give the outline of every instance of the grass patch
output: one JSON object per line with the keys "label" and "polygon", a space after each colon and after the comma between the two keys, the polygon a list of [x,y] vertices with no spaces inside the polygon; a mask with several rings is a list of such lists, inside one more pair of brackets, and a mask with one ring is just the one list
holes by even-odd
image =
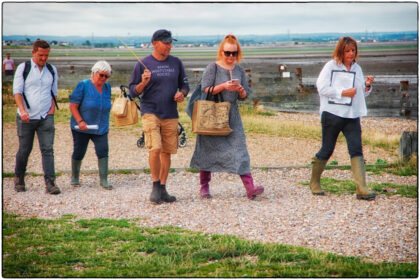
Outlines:
{"label": "grass patch", "polygon": [[388,173],[400,176],[418,176],[418,167],[417,156],[413,155],[409,161],[400,160],[394,163],[387,163],[385,160],[377,159],[374,165],[366,166],[366,171],[370,172],[373,174],[377,174]]}
{"label": "grass patch", "polygon": [[15,173],[13,172],[2,172],[2,177],[5,178],[13,178],[15,175]]}
{"label": "grass patch", "polygon": [[417,198],[418,196],[418,187],[416,186],[396,185],[389,183],[369,183],[368,186],[374,191],[379,194],[388,195],[386,196],[395,195],[399,195],[404,197],[413,198]]}
{"label": "grass patch", "polygon": [[[412,198],[418,198],[418,193],[417,186],[397,185],[392,184],[388,183],[377,183],[373,182],[367,184],[368,187],[379,194],[390,195],[399,195],[403,197]],[[356,193],[356,183],[352,180],[340,180],[332,178],[326,177],[321,177],[321,185],[324,191],[329,194],[340,195],[350,195]],[[309,186],[309,182],[300,182],[301,185]]]}
{"label": "grass patch", "polygon": [[267,111],[263,111],[261,112],[257,112],[258,115],[265,116],[273,116],[277,115],[273,112]]}
{"label": "grass patch", "polygon": [[363,130],[362,139],[364,145],[369,145],[373,147],[376,147],[381,148],[387,151],[393,151],[399,148],[399,140],[401,136],[402,135],[388,134],[385,132],[377,131]]}
{"label": "grass patch", "polygon": [[112,277],[135,277],[139,278],[156,277],[301,277],[418,277],[417,263],[369,263],[355,257],[345,257],[294,246],[246,241],[229,235],[212,235],[189,231],[169,226],[150,228],[139,227],[133,221],[104,219],[76,220],[74,216],[68,215],[56,220],[48,220],[32,218],[21,218],[15,215],[3,214],[3,261],[2,272],[4,277]]}
{"label": "grass patch", "polygon": [[185,171],[192,173],[198,173],[201,171],[199,169],[193,168],[186,168]]}
{"label": "grass patch", "polygon": [[[418,169],[417,156],[413,155],[409,161],[400,160],[394,163],[389,163],[386,161],[381,159],[377,159],[373,165],[366,165],[366,171],[370,173],[370,174],[379,175],[383,173],[388,173],[400,176],[418,176]],[[339,166],[339,162],[333,160],[325,166],[325,170],[337,169],[342,170],[351,170],[351,165],[345,165]],[[307,164],[307,166],[311,167],[311,164]]]}
{"label": "grass patch", "polygon": [[[4,178],[11,178],[15,176],[15,173],[13,172],[2,172],[3,179]],[[35,176],[33,177],[37,176],[39,177],[40,176],[44,176],[44,173],[31,172],[28,174],[29,173],[25,173],[26,176],[30,175],[31,176]],[[62,176],[63,174],[63,172],[56,172],[55,175],[57,177]]]}
{"label": "grass patch", "polygon": [[[112,173],[121,174],[131,174],[135,172],[131,169],[119,169],[117,170],[116,170]],[[112,172],[107,172],[110,173]]]}
{"label": "grass patch", "polygon": [[246,104],[241,104],[239,107],[240,113],[244,124],[244,128],[246,133],[252,133],[275,136],[282,137],[290,137],[308,139],[308,138],[321,140],[321,129],[320,125],[315,126],[315,125],[308,124],[302,121],[296,121],[284,120],[265,115],[261,115],[256,111],[250,105]]}

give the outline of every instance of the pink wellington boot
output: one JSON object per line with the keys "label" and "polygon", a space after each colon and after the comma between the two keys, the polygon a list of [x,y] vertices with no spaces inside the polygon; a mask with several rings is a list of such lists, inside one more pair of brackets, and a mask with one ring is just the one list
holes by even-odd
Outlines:
{"label": "pink wellington boot", "polygon": [[247,174],[243,175],[240,175],[241,178],[243,183],[246,190],[248,199],[252,200],[257,196],[263,193],[264,191],[264,187],[260,186],[256,187],[254,186],[253,179],[251,174]]}
{"label": "pink wellington boot", "polygon": [[212,198],[209,191],[209,183],[211,179],[211,172],[207,171],[204,171],[200,170],[200,183],[201,187],[200,191],[200,195],[202,198],[206,198],[208,199]]}

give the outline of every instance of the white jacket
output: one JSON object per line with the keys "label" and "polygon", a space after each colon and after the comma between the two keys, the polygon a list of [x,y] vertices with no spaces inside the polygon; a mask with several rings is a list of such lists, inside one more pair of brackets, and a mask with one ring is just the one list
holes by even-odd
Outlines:
{"label": "white jacket", "polygon": [[321,71],[317,80],[316,84],[320,98],[320,114],[325,111],[344,118],[358,118],[367,115],[367,111],[365,98],[372,92],[372,86],[368,92],[365,92],[365,79],[361,67],[356,63],[352,63],[350,71],[352,72],[356,72],[354,86],[357,90],[356,94],[353,98],[351,106],[338,104],[329,104],[329,98],[341,98],[342,92],[332,87],[331,86],[331,76],[333,70],[344,71],[348,71],[344,64],[337,64],[335,60],[331,60],[325,64],[325,65]]}

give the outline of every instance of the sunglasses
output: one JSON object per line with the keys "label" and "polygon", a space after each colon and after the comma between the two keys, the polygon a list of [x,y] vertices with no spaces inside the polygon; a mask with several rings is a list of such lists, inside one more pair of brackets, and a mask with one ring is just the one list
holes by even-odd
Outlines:
{"label": "sunglasses", "polygon": [[105,74],[99,73],[99,76],[102,78],[106,77],[104,78],[108,79],[109,77],[109,76]]}
{"label": "sunglasses", "polygon": [[224,55],[228,57],[231,56],[236,57],[238,55],[238,51],[231,52],[229,51],[224,51]]}

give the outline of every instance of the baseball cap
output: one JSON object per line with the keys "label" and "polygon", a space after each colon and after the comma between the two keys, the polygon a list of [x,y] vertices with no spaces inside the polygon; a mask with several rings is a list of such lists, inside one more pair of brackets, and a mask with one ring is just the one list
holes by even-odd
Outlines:
{"label": "baseball cap", "polygon": [[163,29],[161,29],[156,31],[155,31],[152,37],[152,42],[155,41],[161,41],[165,43],[169,43],[173,41],[178,41],[174,38],[172,38],[171,32],[167,30]]}

